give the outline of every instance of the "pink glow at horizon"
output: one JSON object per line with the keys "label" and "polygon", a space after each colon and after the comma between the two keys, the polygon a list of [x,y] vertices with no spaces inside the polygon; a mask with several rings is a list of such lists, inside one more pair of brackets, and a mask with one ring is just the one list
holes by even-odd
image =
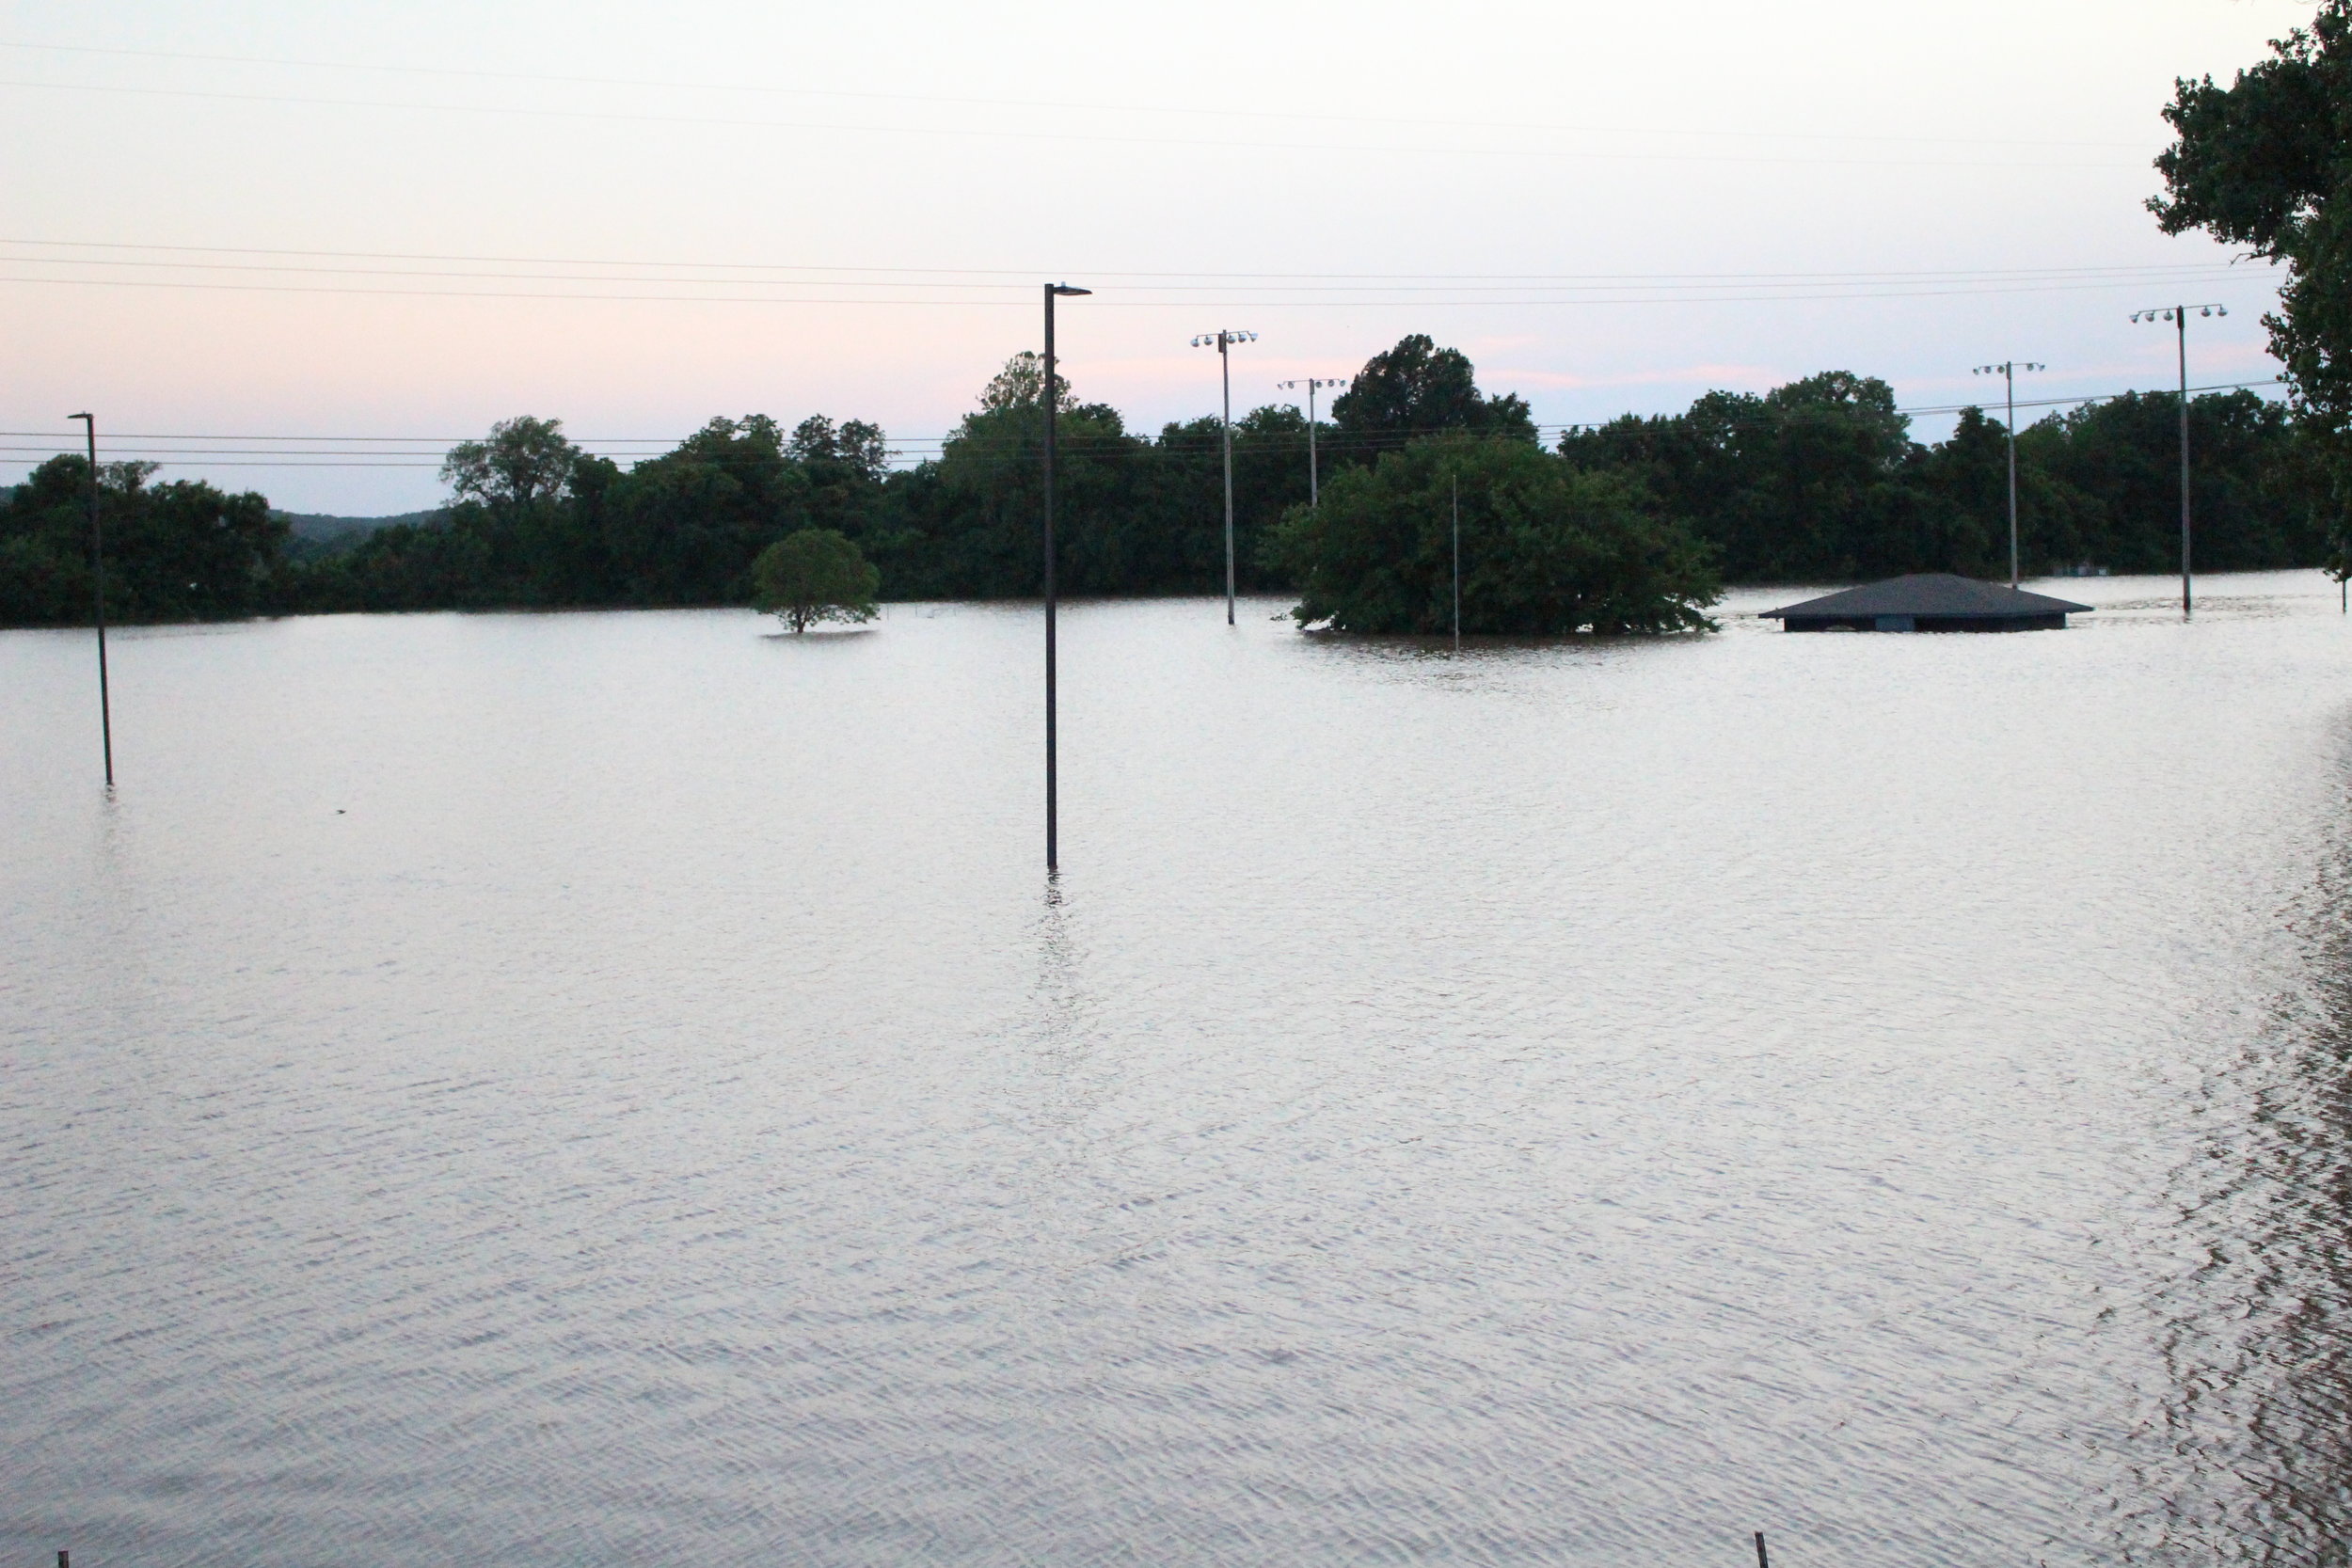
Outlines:
{"label": "pink glow at horizon", "polygon": [[[2310,15],[2310,0],[2086,0],[2063,8],[2008,0],[1759,8],[1716,0],[1634,11],[1587,1],[1458,8],[1209,5],[1164,14],[1044,5],[992,14],[938,3],[854,11],[818,8],[251,4],[230,9],[18,0],[0,22],[1,240],[338,251],[342,259],[212,256],[215,263],[399,270],[386,253],[1006,271],[1005,303],[824,305],[440,297],[254,290],[409,287],[389,277],[107,266],[166,255],[0,247],[4,428],[68,436],[65,411],[95,406],[103,432],[458,438],[520,411],[560,417],[578,437],[675,439],[719,413],[872,419],[898,438],[944,435],[1006,356],[1036,343],[1036,280],[1065,276],[1099,293],[1063,307],[1062,348],[1077,396],[1115,404],[1140,430],[1215,410],[1216,367],[1185,340],[1222,325],[1262,334],[1234,356],[1236,409],[1281,400],[1278,380],[1344,373],[1411,330],[1466,349],[1490,389],[1520,391],[1547,423],[1678,408],[1714,385],[1750,390],[1830,367],[1886,376],[1909,404],[1967,400],[1970,364],[2012,354],[2051,362],[2040,396],[2169,384],[2170,347],[2125,325],[2129,309],[2192,293],[2233,309],[2191,343],[2200,382],[2263,379],[2266,268],[2175,282],[1884,297],[1535,306],[1475,301],[1458,275],[1853,274],[2215,265],[2231,258],[2200,239],[2166,240],[2141,208],[2174,75],[2232,72]],[[430,504],[441,494],[429,464],[189,469],[296,510],[378,514]],[[1398,274],[1379,304],[1300,303],[1267,281],[1216,291],[1232,274]],[[1200,293],[1168,297],[1120,274],[1151,270]],[[97,277],[210,282],[211,288],[91,286]],[[497,279],[416,286],[548,290]],[[4,484],[39,458],[0,461]]]}

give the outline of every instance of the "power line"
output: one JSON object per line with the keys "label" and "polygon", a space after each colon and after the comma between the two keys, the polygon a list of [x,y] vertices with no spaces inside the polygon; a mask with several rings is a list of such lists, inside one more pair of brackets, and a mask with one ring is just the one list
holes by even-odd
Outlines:
{"label": "power line", "polygon": [[[437,279],[675,284],[696,281],[673,276],[462,271],[114,258],[0,258],[0,264],[250,272],[327,277],[375,277]],[[1257,284],[1282,293],[1388,293],[1498,292],[1527,289],[1531,284],[1584,291],[1721,287],[1742,275],[1724,275],[1712,280],[1684,283],[1668,275],[1598,275],[1587,281],[1565,275],[1551,281],[1532,277],[1502,281],[1448,280],[1438,282],[1403,281],[1288,281],[1268,276]],[[2213,279],[2231,272],[2227,263],[2185,263],[2178,266],[2121,269],[2066,269],[2055,272],[1780,275],[1746,275],[1755,279],[1816,277],[1870,287],[1880,280],[1997,278],[2021,284],[2111,281],[2117,285]],[[1010,281],[960,281],[945,277],[914,280],[857,280],[860,289],[927,289],[944,287],[1018,292],[1025,303],[1030,285]],[[1152,282],[1144,286],[1153,293],[1232,293],[1234,283]],[[835,279],[777,279],[769,287],[841,287]],[[710,286],[740,286],[757,279],[711,278]],[[16,279],[27,281],[98,282],[105,279]],[[548,297],[608,297],[553,293]]]}
{"label": "power line", "polygon": [[[1017,298],[896,298],[709,294],[619,293],[516,290],[379,288],[338,285],[313,286],[204,281],[0,276],[0,283],[67,287],[183,290],[305,295],[527,300],[654,304],[1001,309],[1024,306]],[[2144,278],[2073,282],[2023,282],[1941,288],[1887,288],[1791,293],[1619,293],[1608,296],[1524,298],[1291,299],[1234,296],[1215,303],[1279,309],[1480,307],[1514,309],[1781,302],[1833,302],[1883,299],[1934,298],[2112,290],[2144,287]],[[1093,309],[1198,309],[1202,300],[1101,300]]]}
{"label": "power line", "polygon": [[[1740,273],[1677,273],[1649,270],[1629,273],[1401,273],[1134,271],[1089,267],[1089,276],[1135,279],[1217,279],[1252,282],[1311,281],[1585,283],[1667,281],[1782,283],[1829,281],[2072,278],[2085,277],[2150,277],[2227,274],[2246,263],[2234,260],[2213,262],[2120,263],[2069,267],[1897,269]],[[0,245],[248,256],[307,257],[342,260],[449,261],[461,263],[596,267],[645,267],[664,269],[874,274],[948,279],[978,277],[1032,279],[1036,268],[923,268],[736,261],[711,261],[293,248],[0,237]]]}
{"label": "power line", "polygon": [[773,96],[1065,112],[1142,114],[1295,122],[1410,126],[1419,129],[1473,129],[1551,134],[1677,135],[1927,145],[2063,146],[2137,149],[2140,142],[2051,138],[1948,137],[1767,131],[1755,128],[1613,127],[1531,122],[1348,115],[1265,109],[1208,109],[1178,105],[1028,100],[788,87],[755,84],[696,82],[491,71],[478,68],[328,61],[97,46],[0,41],[0,48],[23,51],[311,70],[339,70],[389,74],[701,92],[721,91]]}
{"label": "power line", "polygon": [[1197,150],[1270,150],[1343,153],[1588,160],[1592,161],[1897,167],[2138,169],[2138,163],[2069,163],[1903,158],[1832,158],[1772,154],[1752,155],[1679,151],[1654,152],[1605,151],[1532,147],[1438,147],[1326,142],[1293,142],[1105,135],[1057,130],[1017,130],[970,126],[900,126],[535,107],[511,104],[437,103],[183,88],[149,87],[0,79],[0,87],[37,91],[311,107],[371,108],[395,111],[722,128],[846,132],[868,135],[1165,147]]}
{"label": "power line", "polygon": [[[481,437],[253,436],[212,436],[126,432],[113,437],[116,450],[146,454],[132,458],[171,467],[391,468],[439,469],[445,453],[437,451],[341,453],[312,450],[280,453],[262,449],[124,448],[118,443],[135,441],[406,442],[454,445]],[[1207,454],[1218,449],[1216,436],[1182,437],[1172,441],[1138,433],[1113,437],[1062,436],[1064,449],[1091,455]],[[950,444],[978,451],[1019,451],[1030,444],[1025,439],[1002,441],[953,434],[946,436],[903,437],[887,442],[884,452],[892,458],[931,461]],[[1450,427],[1415,427],[1375,432],[1325,431],[1319,441],[1335,451],[1377,450],[1418,436],[1441,434]],[[1538,440],[1553,440],[1569,433],[1599,431],[1623,420],[1677,420],[1687,414],[1619,415],[1607,420],[1535,424]],[[691,437],[577,437],[580,447],[667,446],[665,452],[612,454],[645,461],[672,454]],[[1242,451],[1260,453],[1305,451],[1306,434],[1250,434],[1246,426],[1236,426]],[[2177,392],[2165,388],[2019,401],[2019,408],[2074,406],[2139,396],[2172,398]],[[787,451],[778,457],[730,458],[695,452],[694,461],[714,466],[764,466],[772,461],[797,461]],[[73,453],[70,444],[34,447],[0,447],[0,455],[53,457]],[[1907,419],[1962,412],[1981,404],[1899,407],[1893,412]],[[2281,384],[2276,378],[2193,387],[2190,394],[2251,389]],[[44,440],[49,432],[0,431],[0,440]],[[1741,417],[1725,422],[1747,427],[1768,421]]]}

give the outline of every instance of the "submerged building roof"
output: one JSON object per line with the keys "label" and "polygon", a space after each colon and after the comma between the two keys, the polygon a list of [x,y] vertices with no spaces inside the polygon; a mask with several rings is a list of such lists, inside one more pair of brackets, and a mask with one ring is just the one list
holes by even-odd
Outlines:
{"label": "submerged building roof", "polygon": [[1782,618],[1786,630],[1826,629],[1836,626],[1885,630],[1988,630],[2063,627],[2066,613],[2090,611],[2090,606],[1947,573],[1923,573],[1898,577],[1759,613],[1761,618]]}

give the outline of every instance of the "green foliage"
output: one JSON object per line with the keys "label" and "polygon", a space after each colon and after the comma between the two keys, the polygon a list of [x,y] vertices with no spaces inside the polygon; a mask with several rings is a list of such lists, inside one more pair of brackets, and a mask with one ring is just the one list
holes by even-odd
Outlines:
{"label": "green foliage", "polygon": [[[150,484],[153,465],[131,463],[100,466],[100,515],[105,540],[106,613],[113,622],[146,622],[232,618],[270,609],[288,530],[259,494],[229,495],[198,481]],[[94,609],[87,459],[68,455],[48,460],[16,489],[0,514],[0,626],[87,625]]]}
{"label": "green foliage", "polygon": [[1534,441],[1536,434],[1527,404],[1514,393],[1489,399],[1475,387],[1473,365],[1458,349],[1438,348],[1428,336],[1414,333],[1369,361],[1330,406],[1339,436],[1332,451],[1343,462],[1366,462],[1422,436],[1455,431]]}
{"label": "green foliage", "polygon": [[487,440],[458,443],[446,454],[440,476],[459,501],[474,501],[497,509],[526,510],[557,500],[564,493],[581,452],[562,436],[561,421],[523,416],[496,423]]}
{"label": "green foliage", "polygon": [[752,573],[755,586],[755,608],[777,614],[797,635],[810,625],[826,621],[861,622],[874,618],[881,576],[848,537],[831,529],[803,529],[766,547],[755,561]]}
{"label": "green foliage", "polygon": [[1459,497],[1462,629],[1486,634],[1649,633],[1712,628],[1704,611],[1720,594],[1704,548],[1676,527],[1650,515],[1638,487],[1620,475],[1585,472],[1523,441],[1457,436],[1422,441],[1333,478],[1317,507],[1296,506],[1283,517],[1269,548],[1302,588],[1296,619],[1346,631],[1434,634],[1453,625],[1453,505]]}
{"label": "green foliage", "polygon": [[2177,80],[2174,102],[2163,111],[2178,139],[2155,163],[2169,192],[2149,203],[2167,234],[2200,229],[2287,266],[2280,310],[2265,319],[2300,421],[2321,444],[2336,487],[2331,506],[2339,524],[2352,493],[2352,0],[2327,0],[2310,24],[2272,42],[2273,56],[2239,72],[2230,87],[2217,87],[2210,77]]}

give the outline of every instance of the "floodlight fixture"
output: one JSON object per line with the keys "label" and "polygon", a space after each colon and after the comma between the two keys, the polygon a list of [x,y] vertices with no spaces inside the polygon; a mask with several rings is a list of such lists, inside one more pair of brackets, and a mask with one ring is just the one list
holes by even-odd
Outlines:
{"label": "floodlight fixture", "polygon": [[1350,377],[1295,379],[1277,384],[1279,389],[1292,389],[1303,387],[1307,389],[1311,482],[1311,508],[1319,505],[1319,467],[1316,451],[1316,420],[1314,404],[1316,391],[1320,388],[1347,388]]}
{"label": "floodlight fixture", "polygon": [[2195,308],[2180,305],[2170,308],[2153,308],[2133,312],[2132,322],[2169,322],[2176,325],[2179,375],[2179,419],[2181,523],[2182,602],[2185,620],[2192,614],[2191,538],[2191,471],[2188,390],[2185,365],[2185,329],[2189,310],[2194,308],[2201,317],[2228,316],[2226,304],[2209,302]]}
{"label": "floodlight fixture", "polygon": [[2012,589],[2018,588],[2020,578],[2014,377],[2019,371],[2037,372],[2047,368],[2039,362],[2006,361],[1974,367],[1972,374],[2002,376],[2005,383],[2007,403],[2008,497],[2010,545],[2010,584]]}

